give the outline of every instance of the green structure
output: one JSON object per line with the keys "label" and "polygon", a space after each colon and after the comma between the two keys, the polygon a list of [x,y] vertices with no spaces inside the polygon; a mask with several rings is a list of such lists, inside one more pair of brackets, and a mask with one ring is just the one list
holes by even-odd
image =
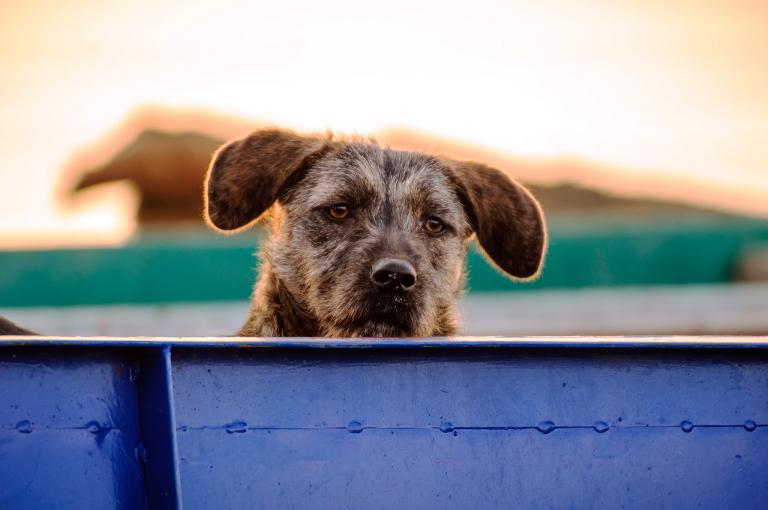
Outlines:
{"label": "green structure", "polygon": [[[244,300],[248,298],[257,271],[254,253],[259,239],[253,235],[225,237],[202,230],[181,233],[159,232],[143,234],[126,246],[112,249],[78,249],[0,252],[0,307],[59,306],[90,304],[149,303]],[[550,247],[544,271],[538,281],[525,283],[512,282],[499,275],[475,249],[468,256],[469,292],[516,291],[559,288],[727,283],[734,279],[740,259],[747,250],[768,244],[768,222],[724,218],[701,220],[672,220],[634,223],[601,221],[570,223],[556,220],[550,221]]]}

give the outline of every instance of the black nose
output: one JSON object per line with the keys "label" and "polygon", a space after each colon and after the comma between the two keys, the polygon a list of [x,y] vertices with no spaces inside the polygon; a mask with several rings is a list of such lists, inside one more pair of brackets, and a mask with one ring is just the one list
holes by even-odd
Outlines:
{"label": "black nose", "polygon": [[396,290],[407,291],[414,287],[416,282],[416,272],[412,265],[406,261],[399,259],[388,259],[381,259],[374,264],[372,269],[371,278],[374,284],[382,290],[391,291]]}

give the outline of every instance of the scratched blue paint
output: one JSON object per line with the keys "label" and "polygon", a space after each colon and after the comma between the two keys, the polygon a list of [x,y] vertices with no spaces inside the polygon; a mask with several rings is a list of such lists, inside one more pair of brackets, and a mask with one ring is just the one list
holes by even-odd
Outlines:
{"label": "scratched blue paint", "polygon": [[135,447],[139,439],[136,390],[130,379],[131,361],[120,352],[85,348],[57,350],[0,346],[0,509],[66,508],[141,508],[144,504],[144,488],[139,466],[135,456]]}
{"label": "scratched blue paint", "polygon": [[[182,486],[186,507],[213,508],[224,498],[234,507],[251,506],[293,508],[499,508],[628,507],[762,508],[768,501],[767,465],[768,459],[768,372],[765,355],[730,351],[503,350],[297,351],[288,357],[284,351],[218,351],[202,354],[196,349],[178,349],[174,365]],[[243,434],[226,434],[228,422],[241,423]],[[749,431],[749,421],[764,424]]]}
{"label": "scratched blue paint", "polygon": [[129,341],[48,339],[45,346],[19,345],[21,339],[0,339],[0,508],[409,508],[767,508],[768,496],[768,341],[758,338],[745,339],[746,348],[723,338],[690,342],[686,347],[668,348],[676,339],[636,339],[629,345],[609,339],[601,344],[568,339],[548,343],[513,340],[466,341],[457,349],[446,339],[384,341],[384,350],[341,340],[285,339],[250,340],[231,339],[197,345],[193,339]]}

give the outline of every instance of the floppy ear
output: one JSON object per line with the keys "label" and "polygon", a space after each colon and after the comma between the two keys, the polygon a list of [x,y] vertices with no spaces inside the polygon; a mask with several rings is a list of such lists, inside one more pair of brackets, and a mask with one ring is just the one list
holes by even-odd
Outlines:
{"label": "floppy ear", "polygon": [[543,214],[538,203],[526,189],[496,169],[478,163],[450,161],[447,165],[458,188],[460,196],[471,222],[479,243],[490,259],[502,270],[512,276],[523,279],[533,278],[537,275],[543,262],[546,246],[546,229]]}
{"label": "floppy ear", "polygon": [[233,141],[220,148],[213,157],[206,175],[204,197],[206,222],[216,230],[231,231],[242,229],[255,222],[294,183],[299,179],[306,169],[324,154],[329,144],[323,139],[302,136],[289,131],[274,129],[265,129],[253,133],[245,138]]}

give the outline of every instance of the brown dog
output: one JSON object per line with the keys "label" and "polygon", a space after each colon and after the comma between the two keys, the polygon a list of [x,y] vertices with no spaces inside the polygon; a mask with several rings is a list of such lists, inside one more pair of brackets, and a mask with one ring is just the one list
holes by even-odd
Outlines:
{"label": "brown dog", "polygon": [[262,218],[271,221],[271,235],[262,250],[261,275],[255,287],[249,317],[238,334],[242,336],[443,336],[456,332],[455,304],[463,288],[465,255],[473,235],[496,266],[513,278],[528,279],[538,274],[546,247],[545,222],[538,203],[525,189],[495,169],[480,164],[442,159],[418,153],[395,151],[364,140],[340,141],[327,137],[310,137],[270,128],[224,145],[213,157],[205,182],[205,217],[216,231],[239,232]]}

